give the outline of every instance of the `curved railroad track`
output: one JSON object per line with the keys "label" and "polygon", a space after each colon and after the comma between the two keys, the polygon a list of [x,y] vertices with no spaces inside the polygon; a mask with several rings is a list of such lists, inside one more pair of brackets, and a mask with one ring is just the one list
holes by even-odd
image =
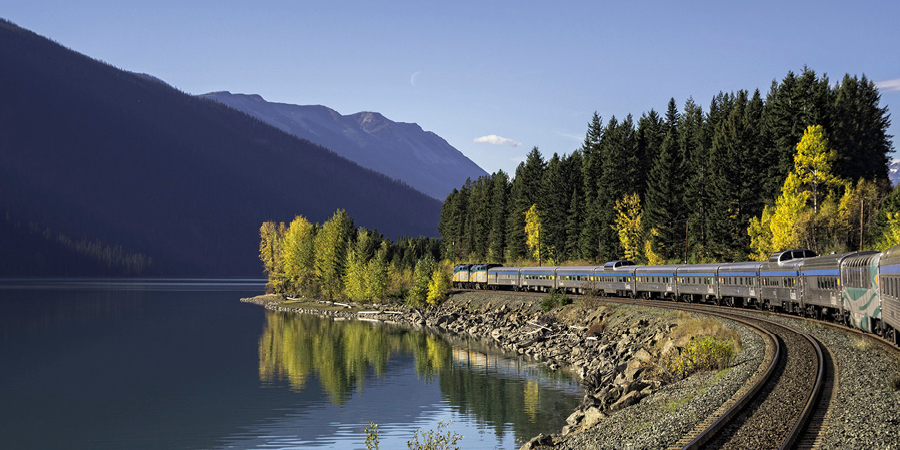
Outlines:
{"label": "curved railroad track", "polygon": [[799,442],[819,405],[819,401],[828,376],[834,372],[827,369],[824,349],[814,338],[791,327],[759,317],[750,316],[736,311],[713,310],[709,307],[668,302],[638,301],[611,299],[616,302],[677,309],[711,315],[735,321],[759,331],[773,342],[771,351],[767,348],[768,367],[753,377],[749,383],[692,432],[686,436],[674,447],[683,449],[722,448],[789,449]]}
{"label": "curved railroad track", "polygon": [[[702,304],[693,304],[608,297],[604,301],[635,305],[675,309],[711,315],[738,322],[755,330],[768,338],[764,362],[748,382],[713,414],[702,422],[670,449],[692,449],[719,448],[742,449],[746,448],[767,449],[815,448],[816,437],[823,423],[834,385],[835,371],[827,352],[814,338],[790,326],[769,320],[761,313]],[[547,294],[515,292],[519,295],[532,295],[539,297]]]}

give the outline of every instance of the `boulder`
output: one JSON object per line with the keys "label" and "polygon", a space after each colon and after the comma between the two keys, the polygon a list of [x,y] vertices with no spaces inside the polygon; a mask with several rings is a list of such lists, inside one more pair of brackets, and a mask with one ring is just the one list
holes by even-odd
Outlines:
{"label": "boulder", "polygon": [[625,395],[620,398],[620,399],[610,406],[610,411],[617,411],[632,405],[638,402],[643,396],[640,391],[632,391]]}
{"label": "boulder", "polygon": [[638,350],[638,351],[634,353],[634,358],[640,361],[645,363],[650,361],[651,357],[650,353],[646,350],[642,348]]}
{"label": "boulder", "polygon": [[552,447],[554,444],[554,440],[552,435],[539,434],[539,435],[533,438],[521,447],[520,450],[535,450],[544,447]]}
{"label": "boulder", "polygon": [[581,422],[581,429],[586,430],[592,427],[604,419],[609,417],[599,409],[595,407],[593,407],[584,411],[584,415]]}
{"label": "boulder", "polygon": [[639,374],[643,371],[644,364],[638,359],[633,359],[628,363],[624,372],[625,380],[630,383],[634,381]]}

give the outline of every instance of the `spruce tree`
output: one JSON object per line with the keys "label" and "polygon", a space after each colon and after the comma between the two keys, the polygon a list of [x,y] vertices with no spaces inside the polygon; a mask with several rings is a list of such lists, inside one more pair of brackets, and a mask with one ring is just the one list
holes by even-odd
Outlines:
{"label": "spruce tree", "polygon": [[853,180],[861,178],[872,179],[887,179],[889,159],[888,154],[891,150],[892,142],[887,133],[890,123],[887,107],[879,107],[880,95],[874,84],[863,75],[861,79],[845,75],[835,94],[833,129],[829,130],[829,139],[839,156],[834,172],[840,177]]}
{"label": "spruce tree", "polygon": [[490,243],[489,248],[489,260],[492,262],[504,262],[505,258],[504,251],[506,247],[506,219],[508,215],[509,192],[510,188],[509,178],[507,174],[500,169],[491,177],[492,187],[492,206],[490,210],[491,214],[491,233],[489,239]]}
{"label": "spruce tree", "polygon": [[581,148],[582,160],[581,172],[583,183],[584,213],[579,238],[579,252],[581,257],[593,261],[597,261],[599,254],[602,202],[598,192],[603,170],[603,161],[600,148],[604,128],[599,115],[595,112],[589,124],[584,143]]}

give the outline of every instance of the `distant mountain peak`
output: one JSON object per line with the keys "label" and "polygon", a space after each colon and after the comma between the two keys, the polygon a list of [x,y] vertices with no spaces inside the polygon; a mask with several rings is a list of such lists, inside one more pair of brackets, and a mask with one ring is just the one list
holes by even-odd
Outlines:
{"label": "distant mountain peak", "polygon": [[368,133],[372,133],[377,132],[395,123],[392,121],[386,118],[381,114],[376,112],[361,112],[350,116],[356,119],[357,122],[362,130]]}
{"label": "distant mountain peak", "polygon": [[475,179],[487,175],[485,171],[435,133],[424,131],[417,123],[394,122],[378,112],[366,111],[344,116],[329,107],[318,105],[296,105],[266,101],[256,94],[236,94],[223,91],[202,95],[257,118],[284,131],[322,146],[360,165],[401,181],[430,196],[442,200],[454,189],[463,185],[468,178]]}

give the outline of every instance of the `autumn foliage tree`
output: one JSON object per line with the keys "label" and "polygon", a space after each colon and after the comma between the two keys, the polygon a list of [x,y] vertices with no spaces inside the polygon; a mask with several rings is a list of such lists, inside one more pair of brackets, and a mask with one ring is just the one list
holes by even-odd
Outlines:
{"label": "autumn foliage tree", "polygon": [[542,257],[541,234],[542,229],[540,213],[536,204],[533,204],[525,213],[525,226],[526,244],[533,257],[540,262]]}
{"label": "autumn foliage tree", "polygon": [[631,260],[638,259],[641,250],[644,246],[644,234],[642,226],[642,219],[643,215],[640,198],[637,193],[633,193],[615,201],[615,209],[616,213],[615,224],[613,228],[617,233],[619,240],[624,251],[624,258]]}

